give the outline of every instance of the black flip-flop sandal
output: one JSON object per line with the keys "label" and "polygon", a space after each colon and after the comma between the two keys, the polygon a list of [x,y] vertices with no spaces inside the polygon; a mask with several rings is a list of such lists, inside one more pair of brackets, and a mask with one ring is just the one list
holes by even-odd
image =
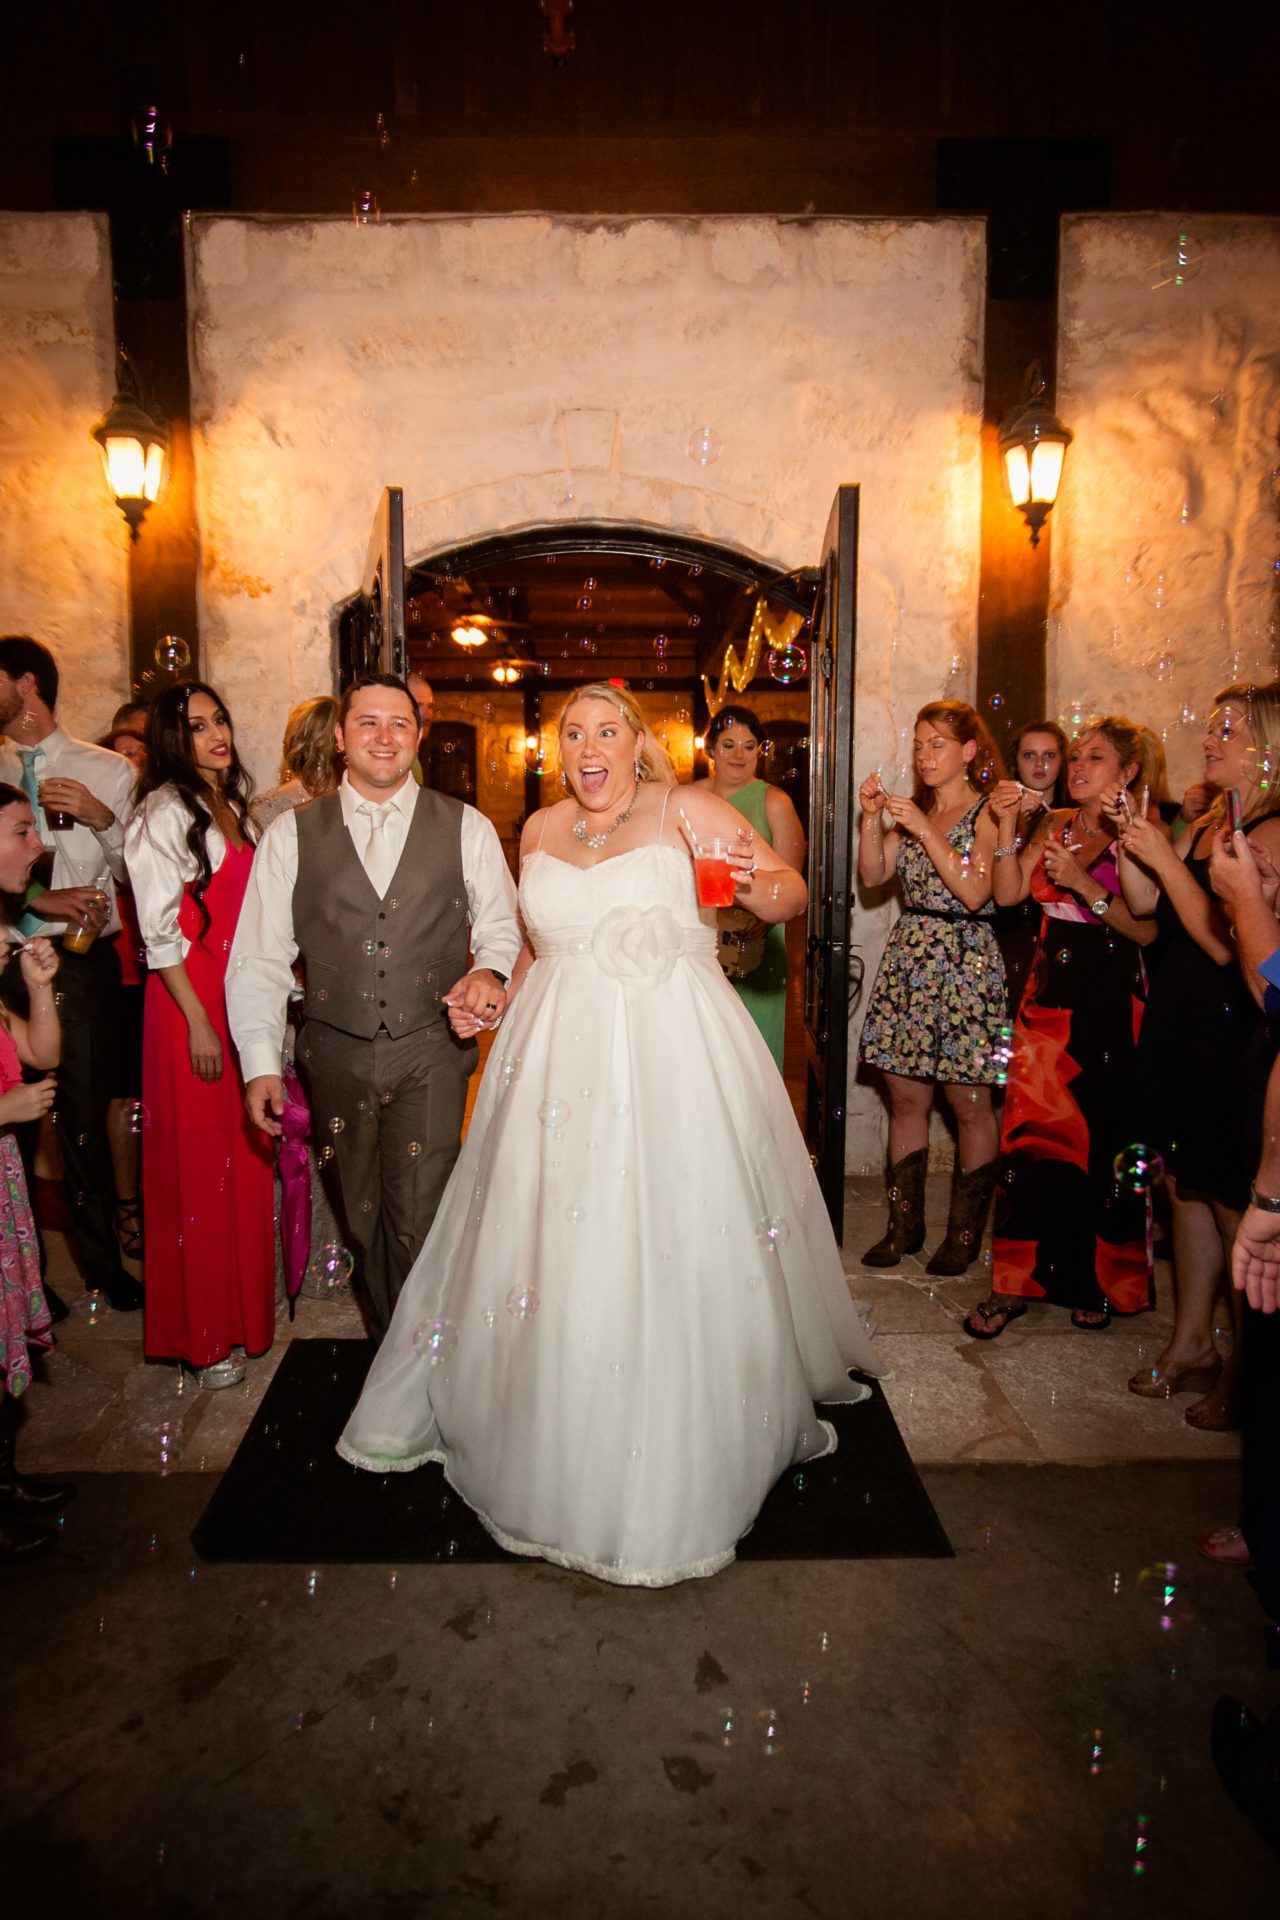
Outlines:
{"label": "black flip-flop sandal", "polygon": [[[1093,1310],[1077,1309],[1071,1312],[1071,1325],[1077,1330],[1089,1332],[1107,1330],[1111,1323],[1111,1314],[1109,1306]],[[1092,1313],[1098,1317],[1083,1319],[1077,1316],[1083,1313]]]}
{"label": "black flip-flop sandal", "polygon": [[968,1316],[961,1322],[962,1332],[977,1340],[991,1340],[999,1337],[1011,1321],[1023,1316],[1027,1310],[1026,1303],[994,1304],[988,1301],[982,1301],[973,1309],[984,1322],[988,1322],[998,1316],[1004,1316],[999,1326],[977,1329],[970,1325]]}

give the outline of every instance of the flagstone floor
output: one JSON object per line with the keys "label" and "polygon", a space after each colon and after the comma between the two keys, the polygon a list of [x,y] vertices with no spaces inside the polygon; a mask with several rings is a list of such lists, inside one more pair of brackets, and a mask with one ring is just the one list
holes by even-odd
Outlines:
{"label": "flagstone floor", "polygon": [[[999,1340],[980,1344],[964,1335],[959,1324],[967,1308],[986,1291],[982,1266],[961,1280],[931,1281],[919,1257],[886,1274],[861,1270],[856,1255],[883,1230],[878,1182],[861,1178],[848,1181],[844,1258],[852,1292],[875,1318],[883,1362],[890,1370],[885,1389],[909,1449],[918,1464],[1001,1462],[1083,1464],[1151,1460],[1230,1460],[1239,1454],[1236,1434],[1202,1434],[1184,1422],[1188,1398],[1153,1403],[1126,1392],[1127,1378],[1156,1359],[1170,1323],[1169,1268],[1160,1269],[1157,1310],[1098,1334],[1076,1332],[1062,1312],[1035,1306]],[[61,1234],[49,1234],[50,1279],[73,1309],[30,1392],[18,1459],[26,1470],[221,1472],[232,1457],[290,1338],[359,1338],[360,1317],[351,1297],[299,1301],[293,1324],[282,1308],[273,1351],[250,1364],[242,1387],[202,1393],[173,1366],[145,1363],[140,1314],[114,1314],[85,1296]],[[940,1175],[929,1182],[930,1247],[941,1237],[947,1184]]]}

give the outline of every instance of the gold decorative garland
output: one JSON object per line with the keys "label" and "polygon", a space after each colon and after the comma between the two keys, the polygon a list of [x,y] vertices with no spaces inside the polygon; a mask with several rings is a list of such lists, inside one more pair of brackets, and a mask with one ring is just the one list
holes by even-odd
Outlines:
{"label": "gold decorative garland", "polygon": [[713,688],[707,675],[701,676],[708,710],[713,718],[729,697],[730,690],[741,695],[756,677],[762,651],[780,651],[793,644],[804,623],[804,615],[789,610],[771,622],[766,609],[766,598],[762,595],[757,598],[743,656],[740,658],[732,644],[726,647],[720,672],[718,688]]}

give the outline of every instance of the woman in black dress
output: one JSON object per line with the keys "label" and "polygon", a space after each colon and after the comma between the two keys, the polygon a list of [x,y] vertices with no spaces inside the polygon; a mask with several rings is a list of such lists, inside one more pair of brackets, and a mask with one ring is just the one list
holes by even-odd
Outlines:
{"label": "woman in black dress", "polygon": [[1256,1161],[1268,1055],[1260,1010],[1236,967],[1227,918],[1210,887],[1208,869],[1214,839],[1228,820],[1228,793],[1237,794],[1243,831],[1280,863],[1280,682],[1261,687],[1233,685],[1217,694],[1204,739],[1204,781],[1217,797],[1175,847],[1148,818],[1136,817],[1121,833],[1120,881],[1135,911],[1155,910],[1168,942],[1153,981],[1138,1053],[1139,1140],[1163,1158],[1172,1208],[1176,1319],[1170,1340],[1155,1363],[1129,1380],[1130,1391],[1147,1398],[1201,1392],[1184,1417],[1194,1426],[1218,1431],[1236,1425],[1233,1397],[1239,1362],[1238,1337],[1225,1367],[1213,1339],[1213,1316]]}
{"label": "woman in black dress", "polygon": [[1035,902],[1040,931],[1028,988],[1014,1028],[1007,1097],[1003,1116],[991,1292],[967,1317],[963,1330],[977,1340],[995,1338],[1035,1300],[1067,1308],[1079,1330],[1104,1329],[1113,1313],[1132,1314],[1153,1304],[1147,1193],[1116,1177],[1115,1162],[1133,1137],[1134,1053],[1146,985],[1140,951],[1154,936],[1154,920],[1132,914],[1119,896],[1114,830],[1103,804],[1114,793],[1141,794],[1145,759],[1141,729],[1117,715],[1093,719],[1072,750],[1069,774],[1070,808],[1051,811],[1021,849],[1015,836],[1020,797],[1011,782],[996,788],[990,804],[998,826],[994,884],[997,899],[1010,905],[1028,897]]}

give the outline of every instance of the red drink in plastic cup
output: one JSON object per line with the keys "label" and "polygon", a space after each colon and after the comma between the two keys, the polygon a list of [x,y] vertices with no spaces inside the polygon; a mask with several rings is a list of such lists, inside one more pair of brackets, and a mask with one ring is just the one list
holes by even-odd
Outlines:
{"label": "red drink in plastic cup", "polygon": [[728,842],[716,839],[699,845],[694,859],[697,900],[700,907],[720,908],[733,906],[736,900],[735,871],[728,861]]}

